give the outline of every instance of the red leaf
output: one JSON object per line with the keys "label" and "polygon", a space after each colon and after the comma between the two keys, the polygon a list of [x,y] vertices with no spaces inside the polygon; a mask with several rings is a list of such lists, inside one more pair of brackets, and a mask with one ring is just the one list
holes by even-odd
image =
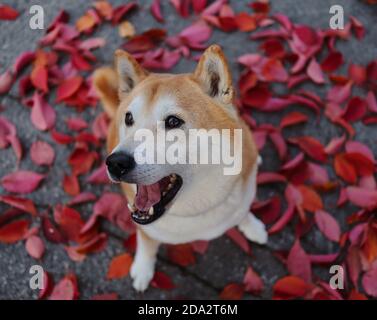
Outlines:
{"label": "red leaf", "polygon": [[207,0],[194,0],[196,1],[192,1],[192,5],[195,13],[198,14],[202,12],[206,6],[207,4]]}
{"label": "red leaf", "polygon": [[101,251],[106,247],[108,238],[107,234],[103,233],[100,233],[91,238],[86,242],[81,245],[74,247],[70,247],[73,249],[79,254],[81,255],[85,255],[91,253],[97,253]]}
{"label": "red leaf", "polygon": [[209,241],[203,240],[198,240],[191,243],[191,244],[194,251],[203,255],[207,250],[209,245]]}
{"label": "red leaf", "polygon": [[281,200],[279,196],[273,196],[273,197],[265,201],[259,202],[254,202],[252,206],[251,211],[259,217],[260,217],[262,221],[266,224],[274,223],[279,216],[281,208]]}
{"label": "red leaf", "polygon": [[17,220],[5,225],[5,226],[0,227],[0,243],[8,243],[8,244],[17,242],[18,241],[23,239],[27,232],[29,227],[30,222],[28,220],[22,219],[24,220]]}
{"label": "red leaf", "polygon": [[11,7],[7,5],[0,5],[0,20],[14,20],[19,16],[19,12]]}
{"label": "red leaf", "polygon": [[328,213],[324,211],[318,209],[315,213],[315,220],[317,225],[320,230],[329,240],[337,242],[340,240],[341,231],[338,223],[336,219]]}
{"label": "red leaf", "polygon": [[124,277],[128,275],[133,259],[131,255],[127,253],[123,253],[123,254],[117,256],[113,258],[109,266],[109,268],[107,274],[107,279],[119,279]]}
{"label": "red leaf", "polygon": [[167,250],[167,254],[170,261],[181,266],[185,267],[189,265],[195,264],[196,259],[194,253],[193,249],[191,244],[180,244],[178,245],[168,245]]}
{"label": "red leaf", "polygon": [[152,286],[158,289],[166,290],[170,290],[175,288],[175,286],[169,276],[162,272],[158,271],[156,271],[152,280],[151,281],[151,286]]}
{"label": "red leaf", "polygon": [[60,144],[68,144],[73,142],[74,140],[74,138],[73,137],[66,134],[57,132],[55,129],[51,131],[51,135],[55,142],[59,143]]}
{"label": "red leaf", "polygon": [[253,294],[258,295],[260,294],[264,287],[264,284],[262,280],[259,275],[255,272],[251,266],[249,266],[244,276],[243,282],[244,286],[244,290]]}
{"label": "red leaf", "polygon": [[291,275],[296,276],[302,278],[306,282],[311,282],[312,273],[311,270],[311,264],[310,260],[308,256],[301,246],[300,241],[297,239],[291,249],[288,256],[287,261],[287,268]]}
{"label": "red leaf", "polygon": [[32,71],[31,76],[30,74],[30,79],[34,87],[41,90],[45,93],[49,92],[48,91],[48,74],[47,70],[45,66],[35,66]]}
{"label": "red leaf", "polygon": [[318,84],[323,84],[325,81],[324,76],[323,74],[320,66],[315,59],[313,57],[307,68],[307,72],[308,76],[312,79],[312,81]]}
{"label": "red leaf", "polygon": [[242,249],[245,253],[250,254],[251,254],[251,250],[248,242],[244,235],[237,229],[236,228],[232,228],[226,232],[226,235]]}
{"label": "red leaf", "polygon": [[43,217],[42,220],[42,228],[45,238],[51,242],[56,243],[64,243],[68,241],[65,237],[61,232],[51,221],[48,217]]}
{"label": "red leaf", "polygon": [[285,128],[289,126],[295,125],[300,123],[307,122],[308,118],[306,115],[300,112],[291,112],[283,117],[280,123],[280,128]]}
{"label": "red leaf", "polygon": [[16,58],[16,59],[13,65],[12,69],[15,75],[18,75],[23,68],[30,64],[30,62],[34,60],[35,56],[35,53],[32,51],[26,51],[22,53]]}
{"label": "red leaf", "polygon": [[30,256],[36,259],[40,259],[43,256],[45,249],[44,243],[40,237],[35,235],[31,235],[33,236],[28,237],[25,244],[26,248],[27,251]]}
{"label": "red leaf", "polygon": [[68,275],[61,280],[55,286],[49,298],[49,300],[74,300],[77,296],[78,294],[77,289],[77,285],[75,281],[72,277]]}
{"label": "red leaf", "polygon": [[349,122],[353,122],[358,121],[363,118],[367,111],[367,104],[365,100],[360,98],[361,97],[354,97],[349,100],[349,101],[345,110],[345,112],[343,116],[344,119]]}
{"label": "red leaf", "polygon": [[162,15],[161,8],[160,0],[153,0],[151,6],[151,12],[154,18],[159,22],[163,23],[164,21],[164,19]]}
{"label": "red leaf", "polygon": [[348,70],[348,74],[350,79],[354,81],[356,85],[362,85],[366,80],[367,76],[366,72],[366,68],[362,66],[356,64],[350,63]]}
{"label": "red leaf", "polygon": [[117,293],[106,293],[104,294],[99,294],[95,295],[90,299],[93,300],[98,300],[102,301],[111,300],[118,300],[119,298]]}
{"label": "red leaf", "polygon": [[14,196],[0,196],[0,202],[3,202],[13,207],[29,213],[34,216],[37,214],[37,211],[34,204],[32,200],[21,198]]}
{"label": "red leaf", "polygon": [[301,149],[309,156],[315,160],[322,162],[325,162],[327,158],[323,145],[316,139],[310,136],[302,136],[304,137],[294,138],[290,138],[289,141],[293,143],[298,144]]}
{"label": "red leaf", "polygon": [[240,31],[247,32],[252,31],[256,29],[256,19],[252,16],[245,12],[241,12],[235,17],[235,21],[237,24]]}
{"label": "red leaf", "polygon": [[38,297],[38,299],[43,299],[50,294],[53,288],[53,280],[51,276],[48,272],[44,271],[43,276],[43,282],[44,286],[40,291]]}
{"label": "red leaf", "polygon": [[275,283],[273,287],[274,295],[274,299],[289,299],[302,297],[306,295],[311,288],[312,287],[300,278],[295,276],[288,276],[283,278],[282,278]]}
{"label": "red leaf", "polygon": [[241,300],[244,294],[244,286],[241,284],[235,283],[231,283],[227,285],[223,288],[223,289],[219,296],[221,298],[219,299],[228,300]]}
{"label": "red leaf", "polygon": [[319,196],[317,192],[312,189],[311,188],[304,185],[298,185],[297,188],[301,194],[302,198],[302,208],[306,210],[313,213],[317,210],[319,210],[323,208],[323,203],[320,196]]}
{"label": "red leaf", "polygon": [[55,156],[55,152],[53,148],[47,143],[43,141],[37,141],[32,144],[32,145],[30,149],[30,156],[33,162],[38,165],[47,165],[49,166],[53,164]]}
{"label": "red leaf", "polygon": [[14,82],[14,77],[9,69],[2,74],[0,76],[0,95],[3,94],[8,93],[10,90]]}
{"label": "red leaf", "polygon": [[80,76],[74,76],[76,77],[69,78],[64,80],[59,86],[57,90],[57,93],[56,102],[60,102],[71,97],[72,96],[77,92],[83,82],[83,78]]}
{"label": "red leaf", "polygon": [[63,188],[66,193],[72,196],[78,195],[80,192],[80,187],[79,182],[76,175],[69,175],[71,176],[64,175],[63,182]]}
{"label": "red leaf", "polygon": [[364,208],[373,208],[377,207],[377,190],[372,190],[356,187],[355,187],[349,186],[351,187],[347,187],[346,192],[347,190],[347,196],[350,202],[357,206]]}
{"label": "red leaf", "polygon": [[96,200],[96,196],[93,193],[89,192],[83,192],[77,195],[69,201],[67,205],[71,206],[93,201]]}
{"label": "red leaf", "polygon": [[369,295],[376,298],[377,296],[377,267],[375,266],[365,273],[362,279],[362,282],[365,292]]}
{"label": "red leaf", "polygon": [[134,9],[138,6],[136,2],[130,2],[128,3],[117,7],[113,10],[113,14],[112,23],[114,24],[118,24],[126,14]]}
{"label": "red leaf", "polygon": [[300,25],[300,26],[295,27],[294,31],[295,33],[302,42],[306,45],[310,47],[316,45],[318,41],[318,36],[316,31],[312,28],[308,26],[304,25]]}
{"label": "red leaf", "polygon": [[89,177],[86,178],[86,181],[93,184],[106,184],[110,182],[107,172],[107,168],[105,163],[102,163],[101,166],[96,169],[91,173]]}
{"label": "red leaf", "polygon": [[342,153],[335,155],[334,162],[334,168],[337,175],[347,182],[353,184],[356,182],[357,178],[357,174],[355,169],[352,163],[350,163],[347,159],[346,154]]}
{"label": "red leaf", "polygon": [[68,160],[68,164],[72,167],[72,173],[76,175],[87,173],[91,168],[97,158],[97,153],[95,152],[89,151],[83,148],[76,148],[70,156]]}
{"label": "red leaf", "polygon": [[31,120],[34,126],[39,130],[44,131],[50,129],[55,125],[56,115],[55,111],[47,102],[43,100],[42,96],[35,91],[33,98],[33,105],[31,113]]}
{"label": "red leaf", "polygon": [[276,221],[272,227],[268,230],[268,233],[271,234],[281,231],[290,221],[293,217],[295,212],[295,206],[291,204],[292,205],[289,205],[285,211],[281,216],[278,221]]}
{"label": "red leaf", "polygon": [[154,48],[164,39],[166,35],[166,31],[162,29],[151,29],[139,35],[135,36],[126,43],[123,46],[124,49],[131,53],[141,52],[145,52]]}
{"label": "red leaf", "polygon": [[80,118],[72,117],[68,119],[66,119],[66,123],[68,127],[70,130],[79,131],[87,128],[88,127],[88,123],[84,120]]}
{"label": "red leaf", "polygon": [[41,182],[46,176],[30,171],[21,170],[16,172],[8,174],[1,179],[1,186],[9,192],[20,193],[24,194],[33,192],[37,188]]}
{"label": "red leaf", "polygon": [[354,32],[357,38],[360,39],[364,38],[365,33],[365,29],[362,23],[356,18],[352,16],[350,16],[351,25]]}
{"label": "red leaf", "polygon": [[326,57],[324,61],[322,61],[321,66],[322,70],[326,72],[332,72],[339,68],[340,66],[343,62],[343,56],[340,52],[334,51],[332,53],[331,51],[327,57]]}
{"label": "red leaf", "polygon": [[83,221],[79,212],[71,208],[66,206],[62,207],[57,205],[54,210],[54,217],[56,222],[60,227],[68,238],[69,239],[76,242],[81,242],[80,233],[81,229],[84,225],[84,221]]}

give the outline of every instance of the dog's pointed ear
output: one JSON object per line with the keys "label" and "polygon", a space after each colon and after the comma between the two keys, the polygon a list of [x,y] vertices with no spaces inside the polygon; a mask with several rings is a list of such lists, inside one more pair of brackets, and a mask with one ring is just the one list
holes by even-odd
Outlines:
{"label": "dog's pointed ear", "polygon": [[125,95],[126,95],[141,81],[148,75],[147,71],[141,67],[134,57],[125,51],[119,49],[115,51],[115,68],[117,72],[118,76],[119,89],[118,90],[120,100]]}
{"label": "dog's pointed ear", "polygon": [[208,48],[207,48],[200,59],[196,69],[194,75],[199,81],[204,90],[207,94],[223,104],[229,104],[233,102],[234,94],[234,90],[232,84],[232,79],[228,64],[222,49],[217,45],[212,45]]}

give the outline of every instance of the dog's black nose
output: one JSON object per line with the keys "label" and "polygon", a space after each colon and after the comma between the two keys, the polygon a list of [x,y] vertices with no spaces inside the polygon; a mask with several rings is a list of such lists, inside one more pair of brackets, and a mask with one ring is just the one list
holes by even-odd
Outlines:
{"label": "dog's black nose", "polygon": [[106,163],[108,170],[112,176],[120,180],[122,176],[129,172],[134,168],[136,164],[134,158],[131,156],[123,152],[115,152],[107,157],[106,162]]}

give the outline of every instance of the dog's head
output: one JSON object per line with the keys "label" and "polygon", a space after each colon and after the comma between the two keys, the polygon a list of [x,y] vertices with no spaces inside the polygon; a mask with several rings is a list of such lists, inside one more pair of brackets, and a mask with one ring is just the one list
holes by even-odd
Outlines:
{"label": "dog's head", "polygon": [[[194,73],[174,75],[170,74],[152,74],[143,69],[131,55],[121,50],[117,50],[115,56],[115,65],[118,76],[118,86],[120,103],[114,120],[118,139],[118,143],[106,160],[109,177],[116,182],[125,182],[137,185],[137,193],[132,210],[132,216],[135,221],[141,224],[151,223],[160,217],[174,202],[183,186],[191,180],[193,176],[200,174],[202,179],[206,179],[206,172],[201,165],[192,164],[188,161],[171,164],[164,157],[174,143],[175,149],[186,150],[184,156],[186,161],[193,150],[189,150],[190,144],[186,142],[190,129],[203,129],[207,130],[216,129],[233,129],[238,126],[233,105],[234,91],[228,65],[224,56],[219,46],[213,45],[206,50],[200,60]],[[136,141],[138,134],[146,131],[151,133],[154,138],[151,145],[145,140]],[[152,162],[141,163],[137,158],[148,153],[153,156]],[[162,132],[166,135],[158,142],[158,137]],[[185,136],[181,139],[175,140],[179,136],[178,132]],[[174,140],[168,137],[174,133]],[[210,150],[214,145],[209,145]]]}

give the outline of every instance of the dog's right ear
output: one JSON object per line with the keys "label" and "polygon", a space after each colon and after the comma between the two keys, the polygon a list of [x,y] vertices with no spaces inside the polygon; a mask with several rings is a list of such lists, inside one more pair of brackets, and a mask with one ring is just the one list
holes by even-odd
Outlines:
{"label": "dog's right ear", "polygon": [[142,68],[133,56],[123,50],[119,49],[115,51],[115,66],[118,76],[119,89],[118,90],[120,100],[126,95],[141,81],[148,75],[148,72]]}

